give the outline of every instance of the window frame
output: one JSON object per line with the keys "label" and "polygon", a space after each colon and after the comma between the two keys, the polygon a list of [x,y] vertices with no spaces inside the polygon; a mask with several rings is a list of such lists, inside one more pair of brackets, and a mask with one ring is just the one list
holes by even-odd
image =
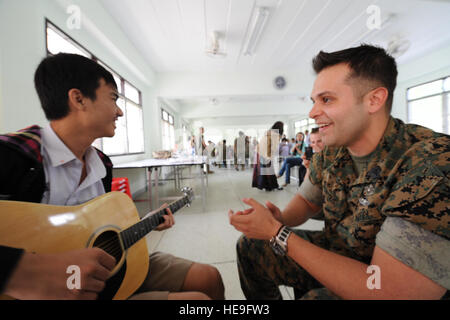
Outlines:
{"label": "window frame", "polygon": [[[161,113],[161,130],[162,146],[161,146],[163,150],[167,150],[166,149],[164,145],[164,139],[165,135],[163,134],[164,132],[164,122],[165,124],[166,122],[169,127],[169,133],[170,131],[170,127],[173,127],[174,136],[173,137],[173,147],[169,148],[171,150],[175,147],[176,143],[175,130],[175,117],[165,108],[165,104],[161,103],[160,107]],[[164,119],[164,113],[168,114],[167,115],[167,120]],[[170,118],[172,118],[173,122],[171,125],[170,121]],[[170,133],[169,136],[170,138]]]}
{"label": "window frame", "polygon": [[[314,119],[307,117],[308,118],[304,118],[297,120],[294,121],[294,137],[295,139],[298,132],[302,132],[304,134],[307,129],[311,134],[311,130],[317,126]],[[306,121],[306,125],[301,125],[298,127],[297,128],[296,123],[300,123],[300,124],[304,121]]]}
{"label": "window frame", "polygon": [[[104,138],[100,138],[99,149],[110,157],[128,156],[133,155],[145,154],[145,143],[144,116],[143,99],[142,92],[137,87],[127,80],[107,64],[66,33],[54,23],[47,18],[45,18],[45,25],[44,29],[45,39],[45,44],[47,57],[54,55],[49,50],[48,36],[47,31],[48,28],[54,29],[58,33],[66,40],[88,54],[90,59],[101,65],[120,79],[120,87],[119,98],[124,99],[124,106],[125,110],[122,110],[124,114],[126,126],[126,148],[128,152],[130,146],[129,141],[129,134],[127,118],[127,103],[128,101],[141,108],[142,114],[141,118],[143,131],[142,130],[143,140],[143,151],[129,153],[107,154],[103,149],[104,142],[103,141]],[[125,87],[125,83],[138,91],[139,103],[136,102],[126,96]]]}
{"label": "window frame", "polygon": [[[442,118],[443,122],[442,125],[442,129],[444,134],[450,134],[450,124],[447,120],[450,116],[450,99],[448,98],[450,95],[450,90],[445,90],[445,80],[450,81],[450,75],[441,77],[428,81],[422,83],[407,87],[405,93],[406,106],[407,122],[411,124],[411,114],[409,104],[418,100],[427,99],[432,97],[441,96],[442,100]],[[421,96],[421,97],[409,100],[408,97],[408,90],[425,85],[434,82],[438,81],[442,79],[442,91],[438,93],[427,95]],[[430,129],[434,131],[431,127]]]}

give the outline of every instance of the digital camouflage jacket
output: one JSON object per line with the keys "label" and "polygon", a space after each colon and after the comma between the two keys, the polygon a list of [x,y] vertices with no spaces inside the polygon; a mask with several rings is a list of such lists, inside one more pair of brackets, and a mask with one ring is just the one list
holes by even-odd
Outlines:
{"label": "digital camouflage jacket", "polygon": [[374,248],[376,236],[386,217],[399,217],[412,222],[446,239],[450,239],[450,136],[438,133],[418,125],[406,124],[399,120],[391,117],[383,137],[366,169],[357,175],[352,159],[346,148],[326,148],[320,153],[314,155],[310,167],[310,178],[312,183],[322,189],[323,199],[323,211],[325,219],[325,232],[332,245],[332,251],[340,252],[364,262],[370,262]]}

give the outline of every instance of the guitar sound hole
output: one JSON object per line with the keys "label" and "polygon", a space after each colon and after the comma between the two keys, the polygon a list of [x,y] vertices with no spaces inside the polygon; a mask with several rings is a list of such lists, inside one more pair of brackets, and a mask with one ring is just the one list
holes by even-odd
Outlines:
{"label": "guitar sound hole", "polygon": [[93,247],[97,247],[103,250],[115,258],[117,264],[121,260],[123,253],[122,248],[120,244],[119,236],[116,232],[112,231],[107,231],[101,234],[100,234],[98,238],[94,241]]}

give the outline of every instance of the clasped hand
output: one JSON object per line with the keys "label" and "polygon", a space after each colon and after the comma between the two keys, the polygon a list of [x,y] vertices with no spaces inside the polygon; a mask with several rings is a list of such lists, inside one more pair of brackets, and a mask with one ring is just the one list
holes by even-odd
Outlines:
{"label": "clasped hand", "polygon": [[246,198],[241,200],[252,208],[241,211],[234,212],[230,209],[228,213],[230,224],[235,227],[235,229],[243,233],[248,238],[263,240],[269,240],[276,235],[279,229],[282,225],[281,218],[281,210],[270,202],[266,202],[266,207],[255,200],[251,198]]}

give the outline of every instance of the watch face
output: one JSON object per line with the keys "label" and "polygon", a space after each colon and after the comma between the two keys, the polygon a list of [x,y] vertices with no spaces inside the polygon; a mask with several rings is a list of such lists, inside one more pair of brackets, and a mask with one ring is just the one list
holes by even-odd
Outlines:
{"label": "watch face", "polygon": [[277,89],[282,89],[286,86],[286,82],[284,78],[285,77],[278,76],[280,77],[278,77],[274,80],[274,84]]}

